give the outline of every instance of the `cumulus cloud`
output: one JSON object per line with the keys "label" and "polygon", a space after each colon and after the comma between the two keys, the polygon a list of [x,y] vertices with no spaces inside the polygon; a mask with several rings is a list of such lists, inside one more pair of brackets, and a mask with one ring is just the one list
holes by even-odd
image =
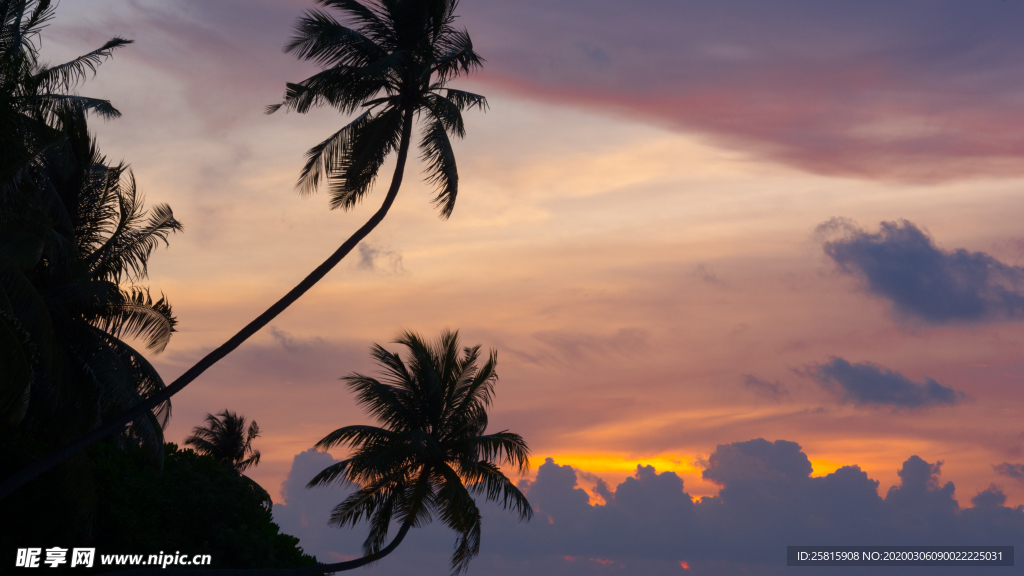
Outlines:
{"label": "cumulus cloud", "polygon": [[967,397],[964,393],[940,384],[932,378],[925,377],[923,382],[915,382],[898,372],[870,363],[861,363],[853,364],[839,357],[833,357],[830,362],[813,368],[807,372],[822,386],[837,395],[841,402],[851,402],[857,406],[870,406],[875,407],[890,406],[896,409],[915,409],[945,405],[951,406],[959,404]]}
{"label": "cumulus cloud", "polygon": [[[536,512],[532,523],[520,523],[494,505],[483,506],[482,554],[470,566],[469,574],[504,576],[527,573],[543,576],[609,574],[641,575],[716,574],[790,574],[784,563],[786,545],[847,544],[1012,545],[1024,537],[1024,507],[1005,508],[1005,496],[995,485],[973,497],[971,508],[960,508],[953,483],[941,481],[941,462],[931,463],[912,455],[899,470],[900,484],[880,497],[877,482],[856,466],[847,466],[823,477],[811,477],[811,463],[796,442],[758,439],[719,446],[709,457],[704,475],[721,487],[719,495],[694,502],[677,474],[639,465],[635,474],[614,488],[601,487],[604,504],[593,504],[577,483],[581,473],[546,458],[533,482],[520,482]],[[323,559],[358,553],[359,530],[340,531],[326,526],[327,510],[344,496],[340,488],[332,499],[310,490],[292,490],[333,459],[308,451],[296,457],[285,491],[285,502],[274,506],[274,516],[284,532],[299,535],[305,548]],[[445,572],[453,536],[435,523],[413,531],[394,554],[368,570],[370,574],[408,575]],[[800,569],[803,574],[832,574],[835,569]],[[874,569],[873,574],[903,574],[905,569]]]}
{"label": "cumulus cloud", "polygon": [[1007,265],[983,252],[972,252],[962,249],[948,251],[938,248],[927,234],[908,221],[883,222],[878,234],[863,231],[847,221],[834,219],[819,226],[819,234],[839,233],[841,237],[824,243],[824,252],[833,259],[843,273],[859,278],[866,291],[891,302],[893,315],[898,319],[914,319],[934,324],[992,321],[1007,321],[1024,319],[1024,267]]}

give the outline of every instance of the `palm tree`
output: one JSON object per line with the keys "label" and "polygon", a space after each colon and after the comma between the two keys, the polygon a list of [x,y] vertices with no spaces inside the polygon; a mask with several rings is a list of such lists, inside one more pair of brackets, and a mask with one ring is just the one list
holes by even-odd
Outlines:
{"label": "palm tree", "polygon": [[216,460],[232,469],[238,474],[260,462],[260,452],[252,447],[252,441],[259,436],[260,431],[257,423],[253,421],[246,427],[246,418],[226,409],[218,415],[207,414],[205,426],[196,426],[191,436],[185,440],[185,444],[194,448],[197,453],[211,456]]}
{"label": "palm tree", "polygon": [[[108,165],[88,132],[84,112],[74,111],[59,120],[63,143],[39,154],[37,183],[45,183],[45,190],[32,189],[24,180],[18,194],[0,197],[0,240],[0,254],[19,254],[23,257],[8,259],[0,272],[0,319],[19,330],[12,333],[21,347],[4,347],[2,354],[23,362],[4,365],[4,373],[29,375],[26,381],[6,380],[0,398],[0,417],[7,432],[22,432],[57,447],[97,427],[100,423],[164,389],[163,381],[144,356],[125,341],[140,337],[152,351],[160,352],[168,343],[176,324],[169,302],[163,297],[156,300],[140,282],[147,276],[147,262],[154,249],[182,228],[167,205],[158,205],[148,211],[126,165]],[[163,455],[162,431],[170,414],[170,401],[164,401],[134,418],[121,439],[146,444],[158,461]]]}
{"label": "palm tree", "polygon": [[[345,570],[379,560],[396,548],[411,527],[425,525],[435,516],[459,534],[452,560],[453,574],[467,570],[469,561],[479,552],[481,516],[471,494],[481,495],[519,513],[521,520],[529,520],[533,511],[525,497],[497,466],[506,463],[524,473],[528,468],[529,448],[519,435],[505,431],[485,435],[488,411],[494,396],[497,357],[493,350],[484,366],[477,368],[481,347],[463,348],[461,356],[457,333],[445,331],[435,343],[428,343],[415,333],[403,332],[394,342],[406,346],[410,354],[407,362],[376,344],[370,353],[384,372],[382,380],[356,373],[344,378],[362,406],[383,426],[352,425],[335,430],[315,445],[322,450],[347,444],[352,456],[323,470],[309,482],[308,487],[330,484],[357,484],[361,487],[335,508],[329,523],[337,527],[354,526],[365,518],[370,521],[370,532],[363,545],[365,557],[351,562],[318,567],[322,570]],[[401,525],[392,543],[384,546],[392,520]]]}
{"label": "palm tree", "polygon": [[[339,527],[352,526],[368,519],[371,529],[363,545],[364,557],[355,560],[290,569],[227,569],[143,568],[117,572],[126,576],[199,576],[210,574],[305,576],[349,570],[379,561],[397,548],[412,527],[423,526],[436,517],[459,534],[451,565],[454,575],[464,571],[480,550],[481,516],[472,495],[479,495],[519,514],[520,520],[529,520],[534,512],[525,496],[498,468],[504,463],[523,473],[529,469],[529,449],[520,435],[504,431],[485,434],[496,381],[496,352],[492,350],[485,365],[479,368],[480,346],[460,348],[457,333],[444,331],[436,342],[428,343],[415,333],[402,332],[394,342],[409,349],[408,363],[375,343],[370,352],[385,374],[379,379],[356,373],[344,378],[357,400],[381,425],[349,425],[333,431],[315,445],[323,451],[344,444],[350,448],[350,457],[322,470],[306,486],[357,484],[359,488],[334,508],[329,524]],[[399,522],[399,530],[391,542],[385,546],[391,522]]]}
{"label": "palm tree", "polygon": [[285,49],[325,67],[323,71],[297,84],[288,84],[284,102],[267,108],[270,113],[282,107],[302,113],[317,105],[332,105],[344,114],[367,109],[346,126],[310,150],[298,184],[299,192],[312,193],[324,180],[329,183],[333,208],[352,209],[370,190],[380,167],[391,152],[397,152],[397,161],[391,184],[380,208],[326,260],[281,299],[219,347],[208,354],[163,390],[93,431],[42,458],[0,483],[0,500],[37,475],[106,436],[171,397],[269,323],[319,281],[385,218],[401,186],[416,117],[426,124],[419,144],[428,172],[428,181],[438,186],[434,202],[444,219],[451,215],[458,191],[458,174],[449,135],[461,137],[465,134],[462,112],[475,107],[484,110],[487,106],[485,97],[445,87],[453,79],[482,65],[466,30],[454,28],[456,0],[316,0],[320,5],[339,9],[347,18],[345,25],[323,11],[311,10],[299,21],[294,39]]}
{"label": "palm tree", "polygon": [[39,32],[54,15],[54,7],[50,0],[0,0],[0,149],[5,150],[0,160],[0,194],[7,196],[15,193],[19,186],[28,183],[30,188],[44,186],[39,179],[42,152],[62,145],[60,127],[63,119],[80,112],[91,111],[105,118],[117,118],[120,114],[109,101],[73,94],[72,89],[118,48],[132,42],[121,38],[114,38],[95,50],[63,64],[52,66],[40,65],[38,58]]}

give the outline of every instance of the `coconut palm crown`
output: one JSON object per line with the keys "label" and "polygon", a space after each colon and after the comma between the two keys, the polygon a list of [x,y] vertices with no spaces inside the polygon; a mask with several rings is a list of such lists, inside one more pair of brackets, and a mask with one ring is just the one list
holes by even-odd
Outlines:
{"label": "coconut palm crown", "polygon": [[370,524],[370,532],[364,543],[364,553],[379,560],[391,521],[400,523],[399,533],[384,553],[392,551],[411,527],[423,526],[436,517],[459,534],[452,560],[453,574],[466,570],[472,557],[480,551],[481,517],[472,495],[498,502],[519,514],[521,520],[530,520],[533,508],[515,485],[497,467],[505,463],[524,473],[528,468],[529,449],[522,437],[506,430],[486,435],[487,411],[493,401],[496,376],[496,354],[493,350],[482,367],[477,367],[481,347],[463,348],[460,355],[457,333],[444,331],[438,340],[430,344],[414,333],[402,332],[394,342],[408,347],[409,362],[375,344],[370,353],[385,374],[379,379],[356,373],[344,378],[360,403],[382,426],[355,425],[341,428],[324,437],[315,447],[324,450],[343,444],[351,447],[350,457],[323,470],[309,482],[308,487],[335,483],[361,486],[333,510],[330,523],[336,526],[353,526],[365,518]]}
{"label": "coconut palm crown", "polygon": [[252,447],[253,440],[259,436],[260,432],[257,422],[253,421],[246,427],[246,418],[226,409],[217,415],[207,414],[205,426],[195,426],[191,436],[185,440],[185,444],[194,448],[197,453],[212,456],[219,462],[228,466],[238,473],[258,464],[260,460],[260,452]]}
{"label": "coconut palm crown", "polygon": [[324,70],[300,82],[287,84],[284,102],[268,107],[268,114],[282,107],[304,113],[314,106],[329,105],[348,115],[363,110],[354,120],[309,151],[297,185],[301,193],[310,194],[325,180],[329,182],[332,207],[348,209],[356,205],[372,186],[379,169],[391,151],[399,151],[398,175],[404,166],[414,116],[422,118],[423,132],[419,146],[428,172],[428,180],[438,188],[434,201],[444,219],[452,214],[458,190],[458,173],[449,136],[463,137],[466,132],[461,112],[474,107],[487,109],[485,97],[445,86],[449,81],[480,66],[483,60],[475,51],[467,31],[453,27],[458,0],[384,0],[359,2],[355,0],[316,0],[321,6],[339,9],[345,14],[344,24],[322,10],[312,9],[297,24],[295,34],[285,50],[321,65]]}

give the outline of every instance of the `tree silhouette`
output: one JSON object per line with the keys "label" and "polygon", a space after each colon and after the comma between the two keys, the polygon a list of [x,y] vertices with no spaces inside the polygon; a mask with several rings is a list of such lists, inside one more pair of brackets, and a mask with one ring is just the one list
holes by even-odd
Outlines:
{"label": "tree silhouette", "polygon": [[[360,405],[382,425],[356,425],[341,427],[326,436],[315,446],[322,450],[345,444],[351,449],[350,457],[322,470],[306,486],[358,484],[359,488],[333,509],[330,524],[340,527],[353,526],[367,519],[371,529],[363,545],[364,557],[355,560],[290,569],[261,570],[229,569],[143,568],[116,572],[125,576],[159,575],[166,576],[241,575],[300,576],[349,570],[379,561],[397,548],[412,527],[423,526],[436,517],[459,535],[451,566],[454,574],[462,573],[479,550],[482,518],[472,495],[481,496],[519,514],[521,520],[529,520],[534,512],[525,496],[498,468],[505,463],[524,473],[528,468],[529,449],[520,435],[505,431],[486,434],[487,412],[495,395],[497,355],[493,350],[482,367],[478,367],[480,346],[460,348],[457,333],[446,331],[432,344],[412,332],[401,332],[395,342],[408,348],[408,361],[376,344],[370,353],[384,373],[380,379],[355,373],[344,378]],[[400,523],[394,539],[385,546],[391,522]]]}
{"label": "tree silhouette", "polygon": [[319,281],[385,218],[401,186],[415,118],[421,117],[426,125],[419,145],[428,169],[428,180],[437,186],[436,204],[445,219],[452,213],[458,190],[458,175],[449,135],[462,137],[465,133],[461,112],[474,107],[486,109],[486,100],[481,96],[445,87],[449,81],[480,66],[483,60],[475,53],[467,31],[453,27],[458,0],[317,0],[322,6],[339,9],[347,18],[346,26],[322,11],[311,10],[298,23],[295,36],[286,49],[326,67],[323,71],[297,84],[288,84],[284,102],[267,108],[270,113],[282,107],[304,113],[313,106],[330,105],[347,114],[366,107],[367,111],[309,151],[298,185],[300,192],[311,193],[326,179],[331,189],[333,207],[347,209],[353,207],[369,191],[382,164],[390,152],[397,152],[397,161],[391,184],[380,208],[326,260],[281,299],[219,347],[208,354],[163,390],[79,439],[46,456],[0,483],[0,499],[32,478],[94,442],[113,433],[154,406],[170,398],[280,314]]}
{"label": "tree silhouette", "polygon": [[259,436],[260,429],[254,420],[246,427],[246,418],[226,409],[218,415],[207,414],[206,425],[194,427],[192,435],[185,440],[185,444],[194,448],[197,453],[211,456],[217,461],[229,467],[239,474],[249,468],[258,464],[260,460],[260,453],[252,447],[252,441]]}
{"label": "tree silhouette", "polygon": [[[533,511],[525,497],[497,466],[506,462],[522,472],[527,471],[529,451],[523,438],[507,431],[486,434],[487,412],[494,396],[497,357],[493,350],[484,366],[477,368],[481,347],[464,348],[460,357],[458,333],[444,331],[435,343],[427,343],[416,333],[404,332],[394,341],[408,348],[408,363],[376,344],[370,353],[385,373],[381,380],[355,373],[345,378],[361,405],[383,426],[347,426],[333,431],[315,446],[322,451],[339,445],[349,445],[352,456],[323,470],[309,482],[308,488],[332,483],[357,484],[361,487],[335,508],[329,523],[338,527],[353,526],[366,518],[372,526],[363,546],[365,557],[352,562],[320,567],[326,570],[348,569],[378,560],[395,549],[411,527],[425,525],[435,516],[460,535],[452,559],[453,574],[467,570],[469,561],[479,552],[481,516],[471,494],[481,495],[517,512],[524,521],[530,519]],[[398,534],[387,547],[383,547],[392,520],[400,522]]]}

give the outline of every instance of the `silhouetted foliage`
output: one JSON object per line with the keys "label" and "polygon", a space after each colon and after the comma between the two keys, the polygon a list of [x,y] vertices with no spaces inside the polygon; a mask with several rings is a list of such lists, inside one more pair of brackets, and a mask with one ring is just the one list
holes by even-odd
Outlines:
{"label": "silhouetted foliage", "polygon": [[[265,502],[270,498],[258,484],[238,475],[209,456],[203,456],[169,443],[165,445],[164,467],[162,472],[152,465],[150,456],[140,447],[120,448],[108,443],[98,443],[87,451],[95,488],[96,507],[88,525],[67,522],[67,506],[72,503],[53,490],[61,480],[51,472],[24,488],[27,498],[9,499],[0,503],[0,516],[17,522],[4,521],[0,530],[0,552],[13,559],[15,548],[28,546],[95,547],[98,554],[157,554],[161,552],[212,555],[212,568],[284,568],[315,565],[316,559],[303,553],[295,537],[280,533]],[[14,454],[9,446],[0,460],[0,465],[6,473],[37,448],[30,442],[21,442]],[[76,567],[74,571],[86,574],[91,572]],[[96,567],[92,573],[112,570]]]}
{"label": "silhouetted foliage", "polygon": [[[27,453],[42,455],[65,444],[165,387],[157,371],[128,341],[139,339],[156,353],[165,348],[176,324],[167,298],[154,298],[143,284],[153,250],[181,227],[166,204],[147,209],[127,166],[108,164],[88,132],[87,113],[113,118],[120,114],[106,101],[74,94],[74,88],[117,48],[131,42],[117,37],[94,51],[54,67],[39,62],[40,31],[53,15],[53,5],[47,0],[0,0],[0,173],[0,448],[32,447]],[[79,453],[58,469],[55,490],[75,502],[68,510],[68,523],[87,525],[95,503],[93,472],[87,457]],[[170,402],[164,402],[134,418],[130,425],[110,435],[118,445],[144,445],[157,469],[163,455],[163,428],[170,414]]]}
{"label": "silhouetted foliage", "polygon": [[184,442],[198,453],[211,456],[217,461],[240,473],[260,462],[260,452],[252,447],[252,442],[260,433],[257,423],[253,420],[247,428],[245,418],[226,409],[218,415],[207,414],[205,425],[195,427],[191,436]]}
{"label": "silhouetted foliage", "polygon": [[380,380],[357,373],[344,378],[362,406],[383,426],[350,425],[334,431],[316,445],[320,450],[346,444],[352,451],[352,456],[323,470],[309,482],[309,488],[332,483],[357,484],[360,488],[334,509],[330,523],[338,527],[353,526],[367,519],[371,530],[363,546],[367,557],[380,554],[393,520],[402,525],[396,543],[410,527],[426,525],[436,517],[459,535],[452,561],[453,574],[467,570],[469,561],[480,552],[481,516],[472,496],[476,494],[518,512],[521,520],[529,520],[534,512],[520,490],[500,471],[498,464],[507,463],[522,472],[528,469],[529,450],[523,438],[507,431],[485,434],[496,381],[496,352],[492,351],[483,367],[477,367],[481,347],[460,348],[457,333],[444,331],[436,342],[428,343],[415,333],[404,332],[394,341],[408,348],[409,362],[375,344],[371,354],[384,373]]}
{"label": "silhouetted foliage", "polygon": [[445,87],[449,81],[482,65],[466,30],[454,28],[456,0],[396,0],[359,2],[355,0],[317,0],[321,5],[338,8],[351,25],[344,25],[322,11],[312,10],[299,22],[294,39],[285,49],[324,66],[324,71],[296,84],[288,84],[284,102],[268,108],[268,113],[283,107],[301,112],[322,104],[331,104],[347,115],[365,107],[366,111],[309,152],[299,183],[300,191],[313,192],[321,180],[330,181],[333,207],[352,208],[370,189],[381,166],[390,153],[397,150],[396,170],[382,207],[340,247],[291,291],[222,345],[208,354],[167,388],[113,418],[90,433],[47,455],[0,484],[0,499],[44,471],[131,422],[145,419],[147,412],[168,399],[266,325],[318,282],[385,218],[401,185],[415,118],[422,118],[426,124],[419,147],[428,170],[428,180],[437,186],[435,201],[445,219],[452,213],[458,190],[458,175],[449,135],[461,137],[466,133],[461,112],[474,107],[485,109],[487,104],[482,96]]}

